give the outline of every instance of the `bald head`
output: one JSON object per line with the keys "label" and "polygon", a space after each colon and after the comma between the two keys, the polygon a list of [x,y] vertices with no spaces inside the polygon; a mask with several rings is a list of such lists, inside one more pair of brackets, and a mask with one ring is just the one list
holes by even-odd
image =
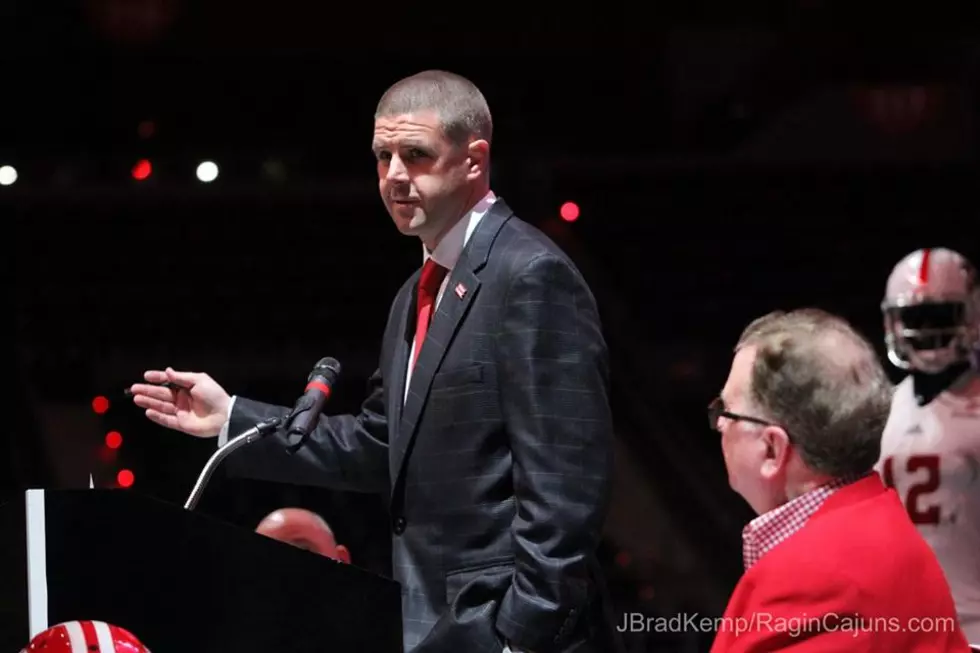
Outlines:
{"label": "bald head", "polygon": [[757,319],[746,328],[736,346],[736,351],[750,347],[755,350],[751,384],[751,400],[764,415],[788,430],[806,465],[815,471],[832,476],[864,473],[872,469],[879,456],[881,435],[889,414],[892,387],[872,345],[843,319],[816,308],[787,312],[775,312]]}
{"label": "bald head", "polygon": [[346,547],[337,543],[331,528],[319,515],[308,510],[297,508],[282,508],[271,513],[261,520],[256,529],[257,533],[318,554],[346,563],[350,563],[350,555]]}
{"label": "bald head", "polygon": [[482,93],[471,81],[457,74],[439,70],[427,70],[398,81],[385,92],[378,104],[374,119],[431,112],[439,116],[441,126],[445,135],[454,143],[462,145],[474,140],[484,140],[491,143],[493,127],[489,107]]}

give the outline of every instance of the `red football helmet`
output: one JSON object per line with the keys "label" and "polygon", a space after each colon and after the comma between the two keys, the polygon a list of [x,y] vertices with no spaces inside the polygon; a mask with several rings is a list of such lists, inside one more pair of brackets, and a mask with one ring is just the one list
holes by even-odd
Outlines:
{"label": "red football helmet", "polygon": [[51,627],[36,635],[21,653],[151,653],[132,633],[122,628],[99,621],[83,620],[62,623]]}

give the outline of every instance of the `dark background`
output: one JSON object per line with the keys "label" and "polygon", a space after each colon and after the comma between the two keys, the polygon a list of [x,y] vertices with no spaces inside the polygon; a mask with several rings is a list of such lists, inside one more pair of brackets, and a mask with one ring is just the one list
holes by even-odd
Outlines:
{"label": "dark background", "polygon": [[[213,446],[151,425],[120,392],[147,368],[166,366],[208,372],[233,393],[291,405],[316,360],[335,355],[345,369],[330,411],[356,410],[377,357],[379,340],[393,293],[422,260],[419,245],[398,235],[377,196],[369,142],[374,104],[389,83],[426,67],[446,68],[469,76],[484,90],[495,116],[493,188],[523,217],[550,233],[578,261],[598,297],[612,354],[618,461],[615,496],[602,550],[619,610],[656,616],[720,614],[741,570],[740,530],[752,514],[728,487],[716,435],[707,428],[704,408],[726,379],[732,346],[745,323],[771,309],[813,305],[841,313],[881,345],[881,295],[891,266],[916,247],[946,245],[980,261],[977,191],[980,174],[980,30],[975,16],[933,8],[804,0],[771,6],[707,2],[553,10],[543,6],[538,15],[452,8],[431,18],[402,5],[338,7],[314,2],[243,3],[154,0],[39,3],[20,0],[0,8],[0,165],[16,166],[18,182],[0,188],[8,257],[13,263],[14,396],[0,454],[4,499],[27,487],[114,486],[119,468],[135,472],[132,490],[183,503]],[[227,479],[218,475],[198,508],[250,529],[276,506],[303,505],[324,514],[359,565],[387,574],[388,534],[381,503],[373,497]],[[678,632],[629,636],[630,650],[705,651],[711,633]],[[206,158],[220,165],[219,179],[203,185],[193,171]],[[562,222],[558,208],[568,200],[582,208],[577,222]],[[153,164],[148,180],[133,180],[130,169],[143,157]],[[107,430],[121,431],[124,445],[114,452],[102,444]],[[96,395],[111,400],[105,415],[92,412]]]}

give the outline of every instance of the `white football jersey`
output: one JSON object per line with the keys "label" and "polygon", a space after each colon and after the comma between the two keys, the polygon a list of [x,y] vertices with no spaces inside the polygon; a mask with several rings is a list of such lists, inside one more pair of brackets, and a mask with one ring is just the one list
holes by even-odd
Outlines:
{"label": "white football jersey", "polygon": [[980,375],[974,375],[965,394],[942,393],[925,406],[917,405],[911,374],[896,387],[891,413],[883,435],[881,457],[876,468],[886,484],[895,488],[917,528],[935,552],[949,582],[966,637],[972,643],[980,643]]}

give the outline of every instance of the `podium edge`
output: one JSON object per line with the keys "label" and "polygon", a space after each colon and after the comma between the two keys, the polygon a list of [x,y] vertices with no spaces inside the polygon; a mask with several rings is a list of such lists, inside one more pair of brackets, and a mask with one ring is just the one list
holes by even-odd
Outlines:
{"label": "podium edge", "polygon": [[48,590],[46,556],[47,552],[46,531],[45,495],[43,489],[30,489],[25,494],[25,511],[27,558],[28,641],[48,628]]}

